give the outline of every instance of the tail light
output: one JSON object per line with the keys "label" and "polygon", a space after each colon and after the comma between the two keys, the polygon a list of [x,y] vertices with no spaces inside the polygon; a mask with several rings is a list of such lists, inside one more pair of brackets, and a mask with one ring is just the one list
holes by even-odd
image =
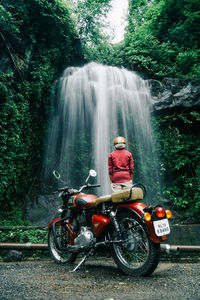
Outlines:
{"label": "tail light", "polygon": [[165,211],[163,207],[157,207],[156,209],[156,213],[157,217],[161,218],[165,217],[166,212]]}
{"label": "tail light", "polygon": [[169,220],[172,216],[172,212],[170,210],[166,210],[166,216]]}
{"label": "tail light", "polygon": [[144,214],[144,217],[145,221],[149,222],[150,220],[151,222],[151,214],[147,212]]}

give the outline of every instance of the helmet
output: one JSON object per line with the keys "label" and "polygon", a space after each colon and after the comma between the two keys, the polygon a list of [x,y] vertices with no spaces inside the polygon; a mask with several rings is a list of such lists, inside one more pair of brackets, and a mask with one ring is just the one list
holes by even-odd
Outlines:
{"label": "helmet", "polygon": [[124,149],[126,144],[126,139],[123,137],[120,136],[114,139],[114,145],[116,149]]}

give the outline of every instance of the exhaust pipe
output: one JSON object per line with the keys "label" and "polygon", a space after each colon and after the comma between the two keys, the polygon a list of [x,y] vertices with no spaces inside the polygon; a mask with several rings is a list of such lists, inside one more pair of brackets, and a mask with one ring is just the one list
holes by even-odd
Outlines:
{"label": "exhaust pipe", "polygon": [[161,250],[164,251],[169,254],[169,253],[174,252],[200,252],[200,246],[184,245],[173,245],[165,244],[161,244]]}

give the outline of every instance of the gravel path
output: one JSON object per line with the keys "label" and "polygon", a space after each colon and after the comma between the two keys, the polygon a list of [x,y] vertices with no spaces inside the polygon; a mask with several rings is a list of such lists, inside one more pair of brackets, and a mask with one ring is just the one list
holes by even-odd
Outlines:
{"label": "gravel path", "polygon": [[151,276],[146,278],[126,276],[119,271],[111,259],[97,260],[89,259],[81,269],[74,273],[69,272],[73,267],[65,265],[59,265],[50,260],[40,261],[29,261],[10,263],[0,262],[0,300],[8,299],[12,300],[19,299],[41,300],[62,299],[72,300],[76,299],[87,300],[91,299],[99,300],[112,299],[116,300],[120,299],[131,300],[143,299],[154,300],[183,299],[200,300],[200,263],[160,263],[157,269]]}

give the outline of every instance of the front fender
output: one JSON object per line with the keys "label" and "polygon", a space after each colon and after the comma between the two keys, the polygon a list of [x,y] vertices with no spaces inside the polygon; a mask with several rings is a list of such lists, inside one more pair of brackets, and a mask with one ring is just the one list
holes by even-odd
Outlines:
{"label": "front fender", "polygon": [[[54,222],[61,220],[61,218],[57,218],[53,220],[48,224],[48,228],[51,229]],[[55,225],[60,226],[60,222],[59,222]]]}
{"label": "front fender", "polygon": [[158,237],[155,233],[155,231],[153,225],[151,221],[149,222],[145,221],[142,217],[144,214],[144,208],[147,206],[143,203],[139,202],[134,202],[130,203],[121,203],[116,206],[120,212],[120,210],[127,210],[131,211],[139,217],[146,226],[149,237],[153,242],[158,243],[159,243],[166,240],[167,239],[166,236]]}

